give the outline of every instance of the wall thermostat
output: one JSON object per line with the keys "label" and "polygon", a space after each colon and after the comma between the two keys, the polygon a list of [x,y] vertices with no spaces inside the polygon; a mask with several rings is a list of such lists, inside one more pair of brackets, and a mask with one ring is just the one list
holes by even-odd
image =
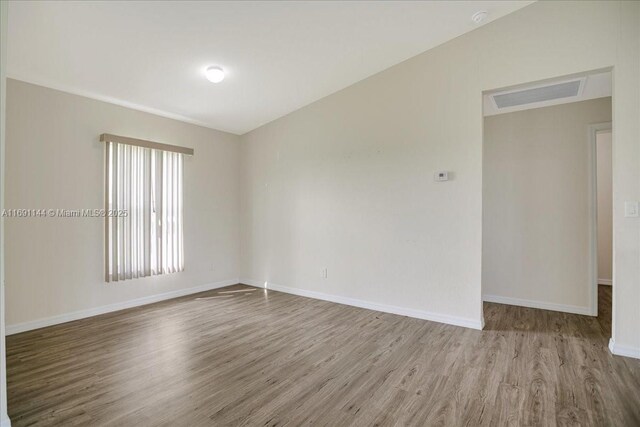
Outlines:
{"label": "wall thermostat", "polygon": [[434,180],[438,182],[447,181],[449,180],[448,172],[446,171],[438,171],[440,172],[436,172],[434,176]]}

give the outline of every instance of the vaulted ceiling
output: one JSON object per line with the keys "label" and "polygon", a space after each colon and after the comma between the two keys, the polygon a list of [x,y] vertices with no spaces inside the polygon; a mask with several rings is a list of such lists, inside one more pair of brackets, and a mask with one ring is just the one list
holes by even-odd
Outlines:
{"label": "vaulted ceiling", "polygon": [[[114,2],[12,1],[9,8],[8,69],[9,77],[123,105],[238,134],[242,134],[477,27],[470,15],[479,10],[488,10],[487,23],[532,2],[506,1],[396,1],[234,2],[142,1]],[[204,69],[211,64],[221,66],[227,75],[223,82],[214,85],[203,77]]]}

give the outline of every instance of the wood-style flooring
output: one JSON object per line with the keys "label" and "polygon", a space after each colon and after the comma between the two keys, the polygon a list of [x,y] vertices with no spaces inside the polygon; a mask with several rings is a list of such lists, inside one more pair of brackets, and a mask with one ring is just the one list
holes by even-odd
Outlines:
{"label": "wood-style flooring", "polygon": [[8,389],[9,413],[14,426],[40,425],[81,426],[297,426],[310,424],[322,426],[373,426],[400,425],[423,426],[640,426],[640,361],[611,355],[607,348],[610,331],[610,287],[600,288],[601,313],[598,318],[488,303],[484,306],[486,330],[478,331],[238,285],[226,288],[19,334],[7,337]]}

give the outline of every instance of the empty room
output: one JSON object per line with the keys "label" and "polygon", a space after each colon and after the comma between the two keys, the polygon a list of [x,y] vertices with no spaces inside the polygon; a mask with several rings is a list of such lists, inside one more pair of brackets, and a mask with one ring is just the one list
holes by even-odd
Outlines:
{"label": "empty room", "polygon": [[640,426],[640,1],[0,1],[0,426]]}

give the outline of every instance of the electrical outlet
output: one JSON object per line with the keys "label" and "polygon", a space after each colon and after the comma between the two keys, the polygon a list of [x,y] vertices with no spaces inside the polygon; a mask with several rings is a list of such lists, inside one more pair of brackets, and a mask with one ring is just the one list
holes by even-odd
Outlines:
{"label": "electrical outlet", "polygon": [[326,279],[328,276],[328,272],[326,267],[324,268],[323,268],[321,273],[321,277]]}
{"label": "electrical outlet", "polygon": [[448,171],[439,171],[434,174],[434,180],[437,182],[449,181],[449,175]]}
{"label": "electrical outlet", "polygon": [[625,201],[624,206],[624,216],[627,217],[638,217],[639,215],[639,203],[636,201]]}

